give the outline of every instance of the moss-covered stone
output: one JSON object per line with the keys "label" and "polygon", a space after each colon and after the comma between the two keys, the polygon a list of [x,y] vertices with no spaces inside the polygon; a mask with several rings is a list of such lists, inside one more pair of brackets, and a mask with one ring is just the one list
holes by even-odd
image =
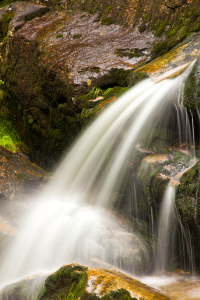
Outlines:
{"label": "moss-covered stone", "polygon": [[42,294],[39,298],[40,300],[55,299],[74,299],[81,298],[85,292],[85,290],[87,279],[87,274],[86,272],[87,268],[76,265],[74,266],[68,265],[70,266],[63,267],[60,269],[54,274],[53,274],[46,279],[45,284],[45,288],[42,292]]}
{"label": "moss-covered stone", "polygon": [[45,288],[40,291],[41,295],[38,300],[60,299],[61,300],[67,299],[96,300],[101,299],[106,300],[110,300],[114,299],[119,300],[135,300],[138,298],[132,298],[129,292],[125,289],[121,288],[116,291],[111,291],[105,295],[99,297],[86,291],[86,287],[88,278],[88,273],[87,275],[88,268],[77,265],[71,265],[60,268],[56,273],[51,275],[46,279],[45,284]]}
{"label": "moss-covered stone", "polygon": [[0,8],[8,5],[16,1],[14,0],[2,0],[0,3]]}
{"label": "moss-covered stone", "polygon": [[105,25],[109,26],[109,25],[113,24],[113,21],[111,17],[106,17],[102,19],[101,24],[101,25]]}
{"label": "moss-covered stone", "polygon": [[194,254],[195,266],[197,270],[199,270],[200,260],[200,255],[199,251],[200,243],[200,183],[199,185],[200,179],[200,164],[199,162],[190,169],[184,173],[180,180],[180,185],[177,190],[176,197],[176,205],[180,218],[182,224],[187,234],[189,230],[190,241],[193,248]]}
{"label": "moss-covered stone", "polygon": [[9,24],[11,20],[12,20],[14,16],[14,12],[13,11],[9,11],[5,13],[4,13],[1,19],[0,26],[0,42],[2,42],[7,35]]}
{"label": "moss-covered stone", "polygon": [[159,300],[167,300],[168,298],[150,287],[118,271],[110,271],[103,269],[97,269],[89,268],[75,264],[64,266],[54,273],[48,276],[44,284],[44,278],[39,275],[29,277],[15,283],[7,286],[1,290],[0,299],[19,300],[48,300],[52,299],[67,300],[74,300],[78,299],[83,300],[131,300],[144,299],[148,300],[152,299]]}
{"label": "moss-covered stone", "polygon": [[148,75],[146,73],[142,72],[133,72],[135,73],[130,73],[127,78],[129,88],[130,87],[131,87],[135,85],[141,81],[147,79],[148,77]]}
{"label": "moss-covered stone", "polygon": [[200,60],[198,57],[198,59],[194,65],[192,70],[186,81],[184,90],[184,94],[183,105],[189,109],[190,111],[194,112],[195,110],[200,108],[200,78],[199,74],[200,64]]}

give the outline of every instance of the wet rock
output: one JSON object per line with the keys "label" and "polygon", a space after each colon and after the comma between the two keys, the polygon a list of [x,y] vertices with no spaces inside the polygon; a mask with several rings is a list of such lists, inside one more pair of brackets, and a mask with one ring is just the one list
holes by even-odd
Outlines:
{"label": "wet rock", "polygon": [[17,282],[12,284],[12,283],[3,288],[4,289],[0,291],[0,299],[2,300],[6,299],[15,300],[23,300],[21,299],[28,300],[34,300],[39,299],[38,295],[41,289],[44,284],[46,277],[44,274],[37,274],[39,275],[34,275],[18,281]]}
{"label": "wet rock", "polygon": [[200,60],[199,57],[194,65],[192,70],[186,81],[184,91],[184,97],[183,102],[184,106],[188,108],[189,110],[193,112],[193,113],[200,108]]}
{"label": "wet rock", "polygon": [[31,194],[44,188],[48,179],[48,173],[42,169],[35,164],[30,162],[29,158],[25,155],[21,153],[13,153],[7,150],[0,146],[0,234],[2,238],[0,241],[0,256],[1,254],[1,248],[5,246],[10,237],[17,235],[18,228],[20,221],[21,216],[26,213],[29,208],[29,199]]}
{"label": "wet rock", "polygon": [[[64,266],[54,273],[47,277],[43,286],[43,277],[40,281],[38,276],[33,276],[13,284],[7,286],[1,291],[0,299],[5,299],[6,297],[12,300],[24,299],[31,300],[36,299],[40,300],[55,299],[65,299],[70,296],[74,299],[78,299],[82,300],[91,299],[95,300],[102,299],[108,299],[106,300],[117,299],[121,300],[124,299],[130,300],[143,299],[148,300],[152,299],[167,300],[168,298],[160,293],[156,290],[146,285],[131,277],[116,270],[95,269],[88,267],[81,266],[76,264],[73,264]],[[35,294],[32,290],[35,283]]]}
{"label": "wet rock", "polygon": [[199,188],[200,164],[199,162],[194,165],[194,166],[184,173],[180,180],[180,185],[178,188],[177,193],[177,197],[176,201],[183,223],[185,224],[193,220],[196,224],[198,226],[200,226],[200,190]]}
{"label": "wet rock", "polygon": [[200,163],[198,162],[186,172],[183,175],[180,180],[180,185],[177,190],[176,197],[176,205],[180,218],[182,224],[187,234],[189,229],[189,239],[194,251],[195,266],[199,271],[200,257],[199,253],[200,241],[200,191],[199,187],[200,167]]}
{"label": "wet rock", "polygon": [[[131,217],[126,214],[121,213],[116,210],[110,210],[109,217],[111,221],[110,225],[100,230],[100,235],[102,235],[102,240],[101,244],[106,250],[106,255],[105,260],[107,263],[118,267],[129,272],[137,274],[144,274],[149,272],[150,267],[152,258],[153,250],[153,242],[151,238],[148,226],[144,221],[135,219]],[[101,257],[97,258],[97,261],[95,257],[91,261],[92,266],[99,267],[99,266],[103,267],[100,261]]]}
{"label": "wet rock", "polygon": [[[183,42],[179,45],[170,51],[166,54],[162,55],[154,60],[138,69],[136,70],[138,71],[147,73],[150,77],[160,75],[168,71],[185,64],[188,65],[196,59],[197,59],[200,54],[200,42],[199,44],[200,39],[199,35],[197,33],[190,36]],[[167,46],[163,44],[160,44],[160,47],[165,47]],[[179,75],[176,71],[175,76]]]}
{"label": "wet rock", "polygon": [[12,4],[12,6],[8,8],[9,10],[14,11],[14,16],[10,26],[11,29],[12,27],[15,32],[17,30],[25,24],[25,22],[29,21],[34,18],[39,17],[40,17],[49,11],[49,9],[45,6],[32,3],[24,2],[25,3],[20,2],[16,2]]}
{"label": "wet rock", "polygon": [[164,6],[165,4],[168,8],[173,9],[178,8],[176,7],[181,7],[182,5],[187,3],[187,0],[164,0]]}
{"label": "wet rock", "polygon": [[38,188],[43,181],[46,177],[48,173],[35,164],[30,162],[29,158],[25,155],[21,153],[13,153],[7,150],[0,146],[0,192],[8,198],[11,199],[18,193],[22,193],[27,192],[30,185],[34,188],[34,186]]}
{"label": "wet rock", "polygon": [[[7,38],[2,45],[1,73],[6,83],[6,90],[9,95],[5,102],[10,114],[10,118],[18,125],[18,131],[31,150],[31,158],[43,166],[52,166],[64,150],[72,141],[76,135],[92,116],[88,116],[80,113],[88,106],[82,101],[74,101],[78,95],[88,92],[92,86],[97,85],[105,88],[117,85],[124,87],[128,85],[126,72],[142,61],[148,60],[152,45],[145,43],[149,40],[158,41],[151,33],[140,35],[137,30],[124,28],[117,25],[104,26],[97,19],[97,14],[91,15],[85,13],[82,19],[82,13],[51,12],[42,17],[33,19],[23,24],[26,20],[45,12],[45,6],[28,3],[16,3],[3,8],[3,12],[11,10],[13,15],[8,21],[9,27]],[[129,48],[130,52],[135,49],[143,49],[142,56],[136,57],[119,56],[115,52],[116,48],[125,49]],[[43,139],[43,144],[39,143]]]}
{"label": "wet rock", "polygon": [[179,184],[179,175],[183,170],[189,166],[190,156],[187,154],[178,150],[179,151],[173,151],[169,150],[160,154],[156,153],[146,156],[143,160],[139,168],[138,172],[138,176],[141,180],[142,188],[150,205],[153,209],[157,216],[159,211],[161,202],[168,183],[171,179],[172,184],[176,186]]}
{"label": "wet rock", "polygon": [[[41,61],[44,65],[48,65],[53,69],[60,71],[60,79],[64,80],[66,76],[69,76],[70,84],[73,84],[73,89],[78,85],[86,85],[88,79],[93,80],[104,75],[113,68],[130,69],[141,60],[148,60],[148,53],[150,53],[152,46],[147,44],[148,40],[154,39],[151,33],[144,36],[138,34],[136,30],[124,29],[117,25],[103,26],[98,22],[93,23],[97,16],[87,14],[82,19],[80,13],[75,13],[69,16],[63,13],[53,13],[41,18],[33,20],[25,25],[21,30],[16,33],[16,37],[23,38],[29,42],[34,40],[40,42],[39,50],[46,53]],[[116,55],[115,50],[120,47],[120,49],[135,49],[136,45],[140,49],[146,49],[143,58],[137,57],[130,58],[125,56],[120,56]],[[73,38],[76,36],[80,38]]]}

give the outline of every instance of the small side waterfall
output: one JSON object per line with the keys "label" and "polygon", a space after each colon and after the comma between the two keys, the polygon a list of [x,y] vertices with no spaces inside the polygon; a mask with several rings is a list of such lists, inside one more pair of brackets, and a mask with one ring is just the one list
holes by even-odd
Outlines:
{"label": "small side waterfall", "polygon": [[169,264],[169,258],[172,251],[173,254],[173,231],[175,231],[176,222],[177,222],[175,210],[175,202],[174,204],[175,196],[175,188],[169,183],[165,192],[162,202],[160,210],[159,220],[158,227],[158,245],[156,251],[156,255],[155,264],[156,270],[166,270],[167,264]]}
{"label": "small side waterfall", "polygon": [[[52,272],[64,264],[74,262],[83,264],[92,265],[94,259],[125,269],[129,267],[128,271],[134,273],[139,269],[141,264],[150,264],[150,258],[147,250],[148,245],[138,232],[126,231],[119,226],[119,220],[111,208],[114,195],[120,191],[127,174],[127,167],[131,161],[136,161],[138,144],[142,144],[143,140],[148,144],[156,128],[164,123],[174,131],[170,107],[175,104],[177,115],[176,126],[179,130],[180,140],[190,142],[191,135],[188,131],[189,121],[185,110],[177,101],[183,93],[184,82],[192,67],[191,65],[182,75],[174,79],[155,82],[150,79],[144,81],[130,90],[105,111],[85,132],[72,147],[56,172],[54,177],[50,182],[46,190],[37,200],[30,213],[25,218],[19,235],[10,246],[0,267],[0,286],[41,271]],[[173,224],[172,219],[176,219],[174,209],[174,189],[170,184],[166,191],[162,205],[159,221],[159,235],[160,239],[157,250],[159,254],[158,265],[160,269],[165,268],[168,262],[170,234],[173,230]],[[120,259],[121,247],[126,237],[137,245],[136,260],[125,263]],[[137,217],[137,208],[136,197],[140,201],[137,195],[137,188],[133,182],[131,209],[130,215]],[[119,240],[119,247],[114,248],[110,240]],[[152,227],[156,226],[152,216]],[[181,127],[183,122],[185,127]]]}

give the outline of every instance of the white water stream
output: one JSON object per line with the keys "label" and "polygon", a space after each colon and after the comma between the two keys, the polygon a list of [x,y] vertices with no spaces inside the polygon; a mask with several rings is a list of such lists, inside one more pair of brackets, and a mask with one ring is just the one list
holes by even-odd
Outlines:
{"label": "white water stream", "polygon": [[[138,248],[143,249],[143,255],[147,263],[149,258],[145,243],[139,235],[130,230],[124,231],[119,225],[119,221],[115,214],[107,211],[106,204],[110,202],[114,193],[123,182],[126,166],[129,156],[134,160],[134,148],[142,136],[151,134],[151,126],[155,127],[159,119],[159,115],[166,107],[167,101],[174,97],[179,90],[183,88],[183,83],[189,71],[188,69],[183,75],[171,80],[164,80],[156,83],[150,79],[144,81],[131,89],[104,112],[86,131],[78,140],[70,150],[56,172],[54,177],[50,182],[46,190],[37,200],[30,213],[24,218],[20,233],[9,248],[0,267],[0,288],[6,284],[38,272],[52,272],[64,264],[74,262],[89,265],[93,265],[94,260],[105,262],[118,267],[121,265],[120,257],[121,245],[126,235],[136,243]],[[169,239],[167,229],[171,221],[167,202],[164,200],[165,219],[161,218],[161,223],[165,223],[160,230],[162,231],[162,244]],[[158,264],[164,268],[167,263],[167,252]],[[119,240],[119,248],[112,246],[111,240]],[[130,262],[134,273],[134,262]],[[172,188],[166,192],[173,194]]]}

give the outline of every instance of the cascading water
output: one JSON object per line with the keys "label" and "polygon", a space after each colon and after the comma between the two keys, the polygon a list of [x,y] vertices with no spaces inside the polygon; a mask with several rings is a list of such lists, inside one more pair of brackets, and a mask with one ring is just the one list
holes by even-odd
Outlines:
{"label": "cascading water", "polygon": [[[3,260],[0,271],[0,287],[8,283],[41,271],[52,272],[64,264],[74,262],[82,264],[93,265],[95,260],[113,265],[132,272],[139,272],[141,265],[150,265],[149,245],[138,232],[119,225],[119,218],[112,209],[108,210],[120,195],[120,190],[126,179],[128,166],[131,160],[135,162],[140,142],[150,140],[156,128],[162,124],[163,111],[168,125],[171,126],[170,112],[171,101],[181,95],[184,81],[192,66],[182,75],[174,79],[155,82],[150,79],[146,80],[131,89],[111,106],[91,125],[70,150],[66,157],[62,162],[44,193],[39,197],[31,209],[31,213],[24,218],[20,233],[9,247]],[[168,204],[164,201],[162,212],[167,211],[167,216],[161,213],[160,222],[161,245],[170,239],[166,230],[169,223],[171,214],[168,210]],[[135,247],[135,257],[130,260],[126,259],[121,255],[123,243],[127,237]],[[133,217],[137,217],[137,205],[134,200],[138,198],[136,186],[133,182],[133,200],[130,205]],[[159,261],[159,266],[165,268],[169,254],[161,253],[165,256]],[[176,103],[179,126],[183,119],[180,110],[186,111]],[[166,193],[174,194],[173,188],[169,187]],[[183,133],[179,130],[181,140],[185,140]],[[163,250],[158,246],[158,252]],[[188,122],[184,126],[188,128]],[[152,217],[152,227],[154,222]]]}

